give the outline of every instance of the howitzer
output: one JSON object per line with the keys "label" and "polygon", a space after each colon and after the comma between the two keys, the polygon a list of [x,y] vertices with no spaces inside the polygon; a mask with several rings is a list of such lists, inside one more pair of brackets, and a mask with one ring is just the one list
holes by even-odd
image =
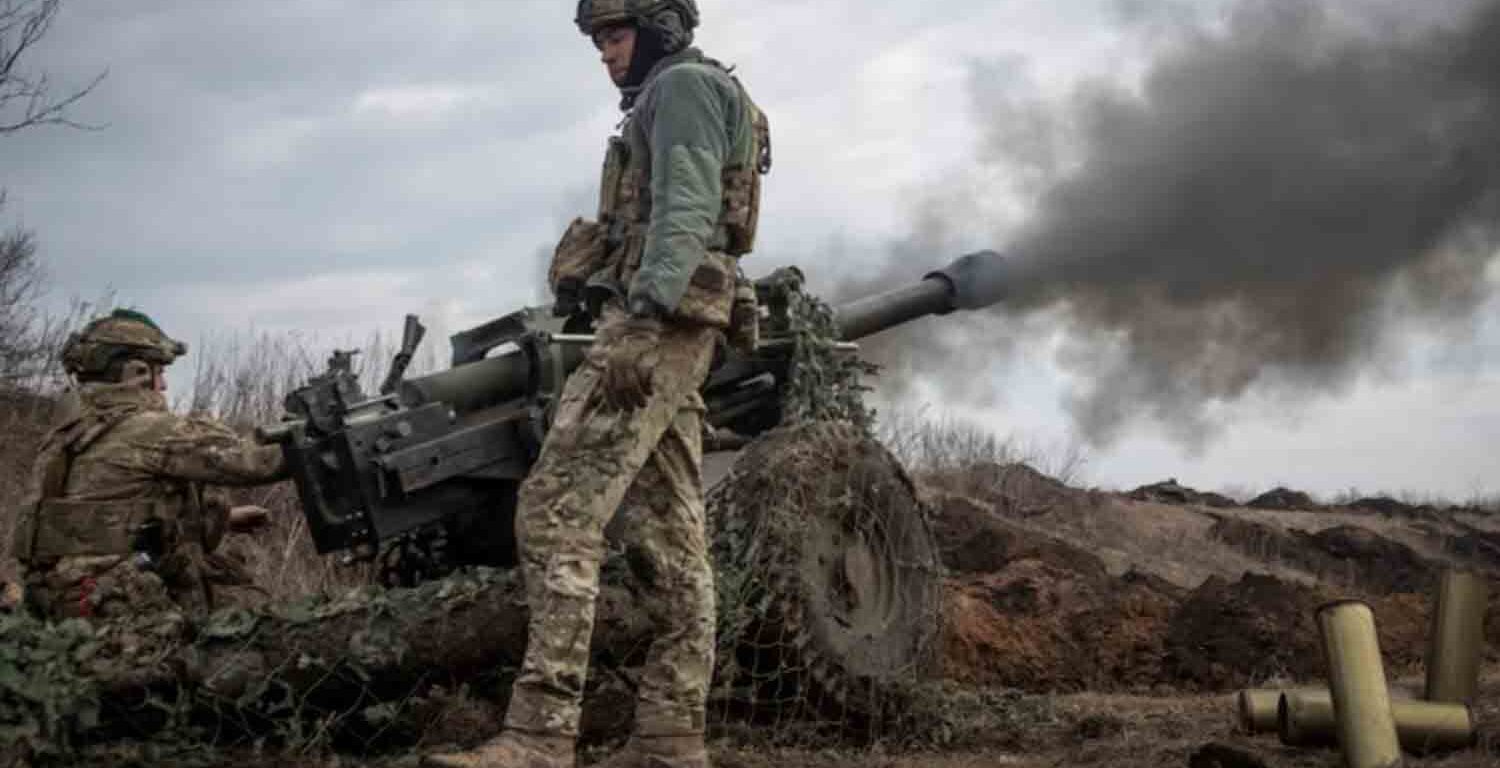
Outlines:
{"label": "howitzer", "polygon": [[[787,267],[757,281],[758,341],[750,352],[723,348],[702,390],[707,409],[705,449],[736,457],[732,470],[710,490],[707,505],[719,624],[719,674],[732,691],[725,706],[810,706],[818,713],[872,723],[903,699],[907,683],[931,665],[942,597],[942,567],[914,485],[896,458],[861,430],[837,419],[860,415],[856,340],[919,317],[975,306],[970,276],[994,258],[990,253],[969,255],[911,285],[830,309],[803,292],[801,272]],[[408,585],[471,563],[507,567],[515,562],[514,525],[518,489],[537,457],[567,375],[581,363],[594,339],[586,317],[556,318],[550,310],[524,309],[451,336],[452,366],[443,372],[410,378],[401,376],[421,330],[413,318],[387,381],[400,383],[377,397],[362,393],[346,355],[335,357],[328,371],[287,396],[287,420],[262,432],[262,438],[280,442],[300,496],[317,550],[379,560],[383,582]]]}
{"label": "howitzer", "polygon": [[[401,377],[423,328],[409,315],[404,342],[380,395],[365,395],[345,357],[286,398],[286,420],[260,431],[261,439],[280,443],[290,467],[314,543],[320,553],[346,551],[356,558],[382,558],[387,582],[411,583],[465,564],[512,565],[515,493],[539,452],[553,406],[570,372],[581,363],[593,339],[586,318],[555,318],[549,310],[523,309],[452,336],[450,369],[409,379]],[[784,268],[758,282],[760,341],[752,353],[724,352],[703,387],[711,436],[707,448],[736,447],[783,422],[783,398],[798,344],[808,343],[793,315],[802,290],[800,271]],[[967,256],[911,286],[855,301],[835,308],[836,338],[823,340],[845,354],[855,352],[854,341],[921,316],[947,313],[962,304],[961,277],[970,263],[993,256],[984,252]]]}

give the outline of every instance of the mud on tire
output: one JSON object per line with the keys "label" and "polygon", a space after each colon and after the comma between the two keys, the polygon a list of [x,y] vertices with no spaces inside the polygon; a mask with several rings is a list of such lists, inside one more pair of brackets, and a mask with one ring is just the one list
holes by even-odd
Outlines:
{"label": "mud on tire", "polygon": [[779,429],[760,438],[741,454],[729,475],[710,492],[708,506],[719,597],[719,686],[714,700],[758,720],[814,719],[854,728],[873,728],[902,706],[905,690],[931,670],[941,602],[941,569],[937,551],[912,482],[897,460],[879,443],[852,425],[821,422]]}

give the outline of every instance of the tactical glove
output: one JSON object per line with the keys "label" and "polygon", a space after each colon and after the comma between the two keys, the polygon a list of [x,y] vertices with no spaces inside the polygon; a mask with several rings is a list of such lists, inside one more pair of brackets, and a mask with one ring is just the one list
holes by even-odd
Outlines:
{"label": "tactical glove", "polygon": [[621,322],[613,334],[614,338],[606,346],[604,354],[603,390],[606,401],[616,409],[627,410],[644,406],[652,392],[652,376],[659,359],[658,349],[662,326],[661,321],[653,318],[632,317]]}
{"label": "tactical glove", "polygon": [[584,287],[583,281],[576,278],[566,278],[559,280],[555,288],[555,301],[552,309],[554,317],[570,317],[582,311]]}
{"label": "tactical glove", "polygon": [[577,218],[569,226],[557,245],[549,268],[548,281],[554,292],[556,299],[553,310],[555,316],[564,317],[574,314],[582,308],[587,279],[605,266],[607,253],[605,238],[605,228],[598,223]]}

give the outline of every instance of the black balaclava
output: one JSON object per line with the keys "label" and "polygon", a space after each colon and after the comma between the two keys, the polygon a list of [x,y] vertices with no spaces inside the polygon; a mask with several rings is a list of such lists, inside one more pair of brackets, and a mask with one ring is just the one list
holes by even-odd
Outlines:
{"label": "black balaclava", "polygon": [[668,55],[664,36],[652,25],[638,24],[635,46],[625,82],[621,87],[627,89],[639,89],[654,66]]}

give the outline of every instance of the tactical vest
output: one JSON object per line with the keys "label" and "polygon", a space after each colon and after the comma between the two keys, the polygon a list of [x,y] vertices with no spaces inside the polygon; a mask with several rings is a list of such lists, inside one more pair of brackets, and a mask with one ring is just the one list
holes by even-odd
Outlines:
{"label": "tactical vest", "polygon": [[[643,137],[631,135],[638,127],[628,116],[619,135],[610,138],[601,179],[597,222],[574,220],[555,252],[548,279],[559,296],[563,285],[587,283],[590,289],[622,298],[640,266],[651,216],[650,169]],[[737,285],[745,281],[736,260],[753,249],[758,223],[762,176],[771,169],[770,123],[738,80],[734,79],[750,131],[747,142],[735,142],[735,154],[727,159],[721,173],[721,210],[703,262],[696,270],[674,315],[679,319],[722,327],[730,326]]]}
{"label": "tactical vest", "polygon": [[180,541],[200,541],[204,536],[196,489],[189,483],[172,497],[104,501],[66,499],[66,486],[74,460],[124,422],[142,412],[127,410],[102,418],[82,418],[61,426],[50,435],[37,464],[40,474],[36,498],[21,507],[13,543],[14,556],[24,565],[46,567],[63,557],[127,555],[143,551],[143,534],[156,528],[160,537],[154,544],[167,550]]}

